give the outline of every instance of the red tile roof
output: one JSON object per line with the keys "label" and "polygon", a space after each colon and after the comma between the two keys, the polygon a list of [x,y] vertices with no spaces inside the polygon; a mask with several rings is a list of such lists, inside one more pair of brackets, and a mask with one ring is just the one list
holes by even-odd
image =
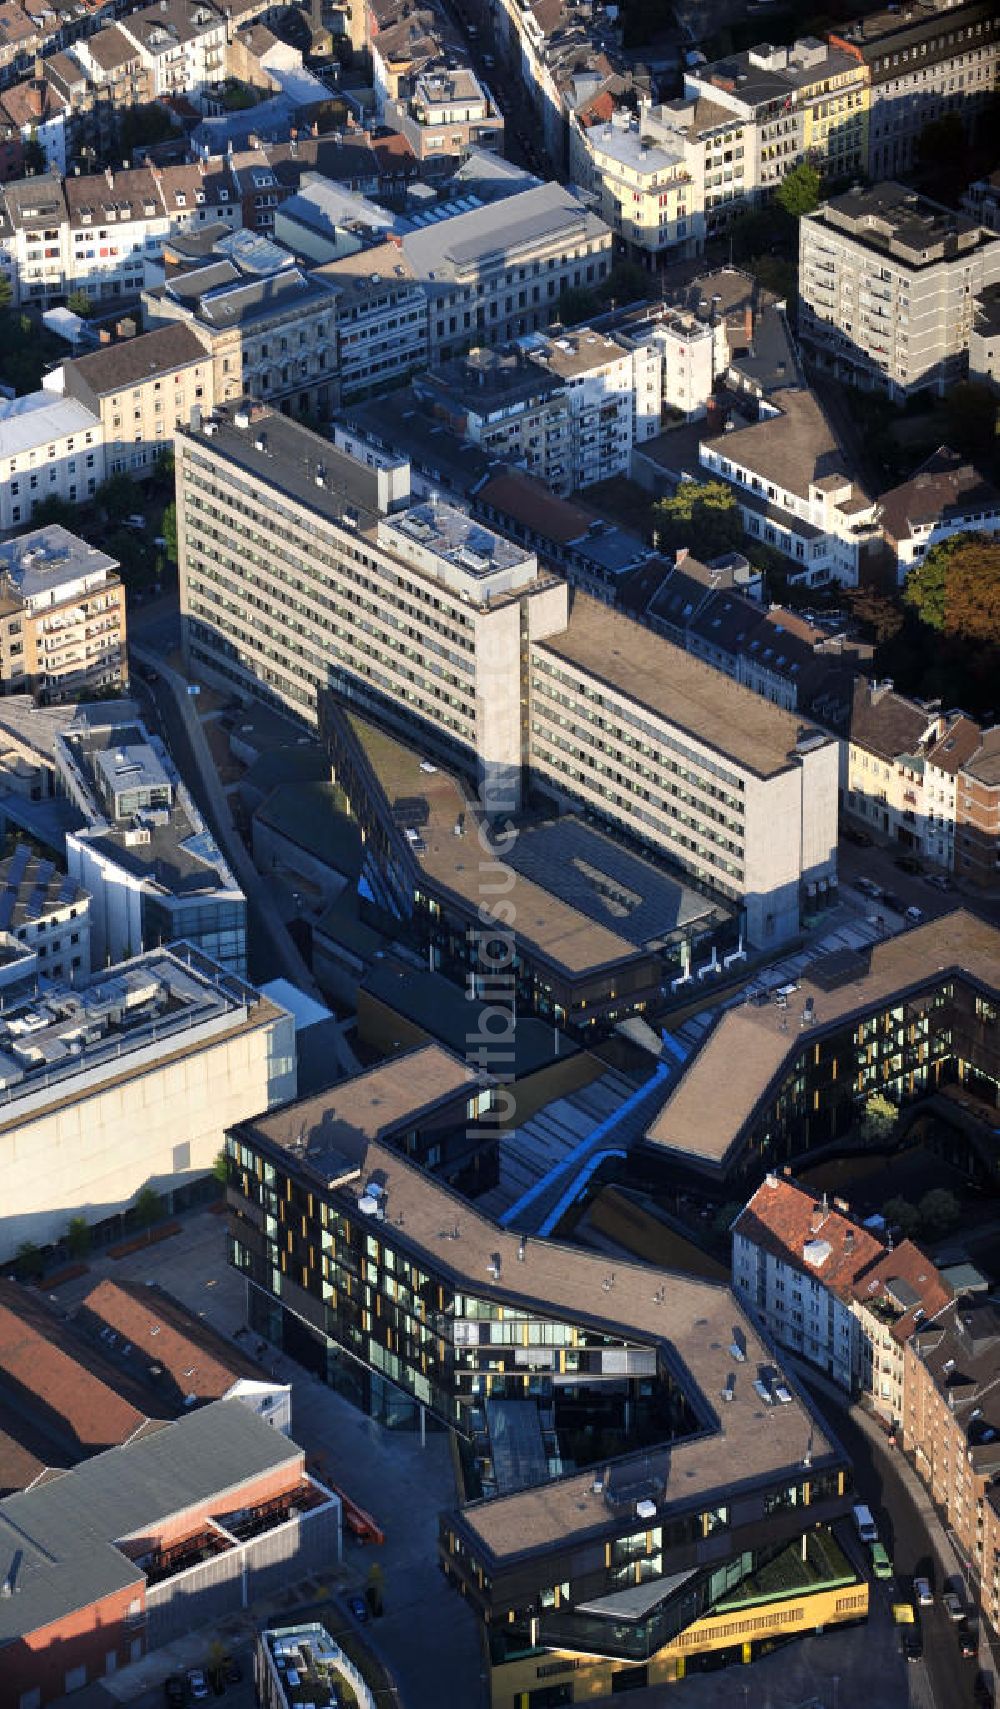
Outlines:
{"label": "red tile roof", "polygon": [[242,1377],[260,1382],[262,1373],[246,1356],[162,1289],[103,1280],[85,1297],[79,1312],[80,1320],[92,1329],[109,1328],[141,1355],[144,1365],[154,1364],[167,1374],[182,1396],[195,1395],[201,1402],[223,1398]]}
{"label": "red tile roof", "polygon": [[[838,1210],[823,1206],[814,1196],[783,1177],[769,1176],[758,1188],[734,1224],[734,1231],[823,1283],[830,1290],[849,1293],[857,1277],[879,1260],[885,1250],[879,1241]],[[804,1255],[809,1251],[812,1261]]]}
{"label": "red tile roof", "polygon": [[0,1375],[5,1403],[20,1412],[22,1395],[25,1415],[45,1416],[48,1435],[62,1438],[67,1449],[84,1456],[123,1443],[147,1423],[147,1416],[119,1394],[94,1367],[96,1361],[65,1349],[66,1329],[62,1320],[17,1283],[0,1280]]}
{"label": "red tile roof", "polygon": [[[893,1305],[905,1305],[906,1309],[888,1325],[891,1334],[901,1343],[907,1341],[919,1321],[934,1317],[954,1298],[953,1292],[929,1258],[911,1240],[905,1240],[893,1249],[884,1250],[877,1262],[855,1281],[851,1293],[860,1304],[872,1306],[884,1301]],[[911,1290],[919,1297],[915,1303],[908,1303]],[[895,1291],[901,1282],[906,1288],[898,1295]]]}

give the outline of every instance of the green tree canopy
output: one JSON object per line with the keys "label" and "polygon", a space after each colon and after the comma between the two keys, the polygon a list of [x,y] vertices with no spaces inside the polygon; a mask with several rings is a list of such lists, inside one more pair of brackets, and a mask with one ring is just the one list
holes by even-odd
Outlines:
{"label": "green tree canopy", "polygon": [[162,524],[162,535],[166,542],[166,557],[171,563],[176,565],[178,556],[177,535],[177,516],[176,503],[172,502],[166,506],[163,513]]}
{"label": "green tree canopy", "polygon": [[948,1233],[958,1225],[961,1215],[961,1205],[955,1194],[946,1188],[935,1188],[928,1191],[920,1200],[919,1209],[920,1224],[923,1231],[932,1236]]}
{"label": "green tree canopy", "polygon": [[920,1224],[920,1214],[916,1206],[902,1196],[897,1196],[885,1202],[883,1212],[887,1225],[900,1231],[905,1238],[911,1238],[918,1232]]}
{"label": "green tree canopy", "polygon": [[85,289],[78,289],[68,294],[66,306],[69,311],[83,318],[87,317],[91,313],[92,307],[91,299]]}
{"label": "green tree canopy", "polygon": [[742,541],[742,528],[739,511],[731,488],[721,480],[708,482],[682,481],[673,497],[659,502],[653,508],[656,542],[660,550],[670,553],[687,546],[695,556],[706,562],[728,551],[739,549]]}
{"label": "green tree canopy", "polygon": [[784,176],[776,192],[776,201],[789,216],[797,219],[814,211],[820,200],[821,179],[818,170],[803,161]]}
{"label": "green tree canopy", "polygon": [[943,634],[993,647],[1000,646],[1000,544],[982,535],[965,533],[956,535],[934,547],[906,576],[902,598],[924,625]]}
{"label": "green tree canopy", "polygon": [[81,1215],[71,1218],[67,1226],[66,1237],[66,1245],[71,1256],[75,1258],[84,1258],[90,1250],[91,1236],[90,1228],[85,1217]]}

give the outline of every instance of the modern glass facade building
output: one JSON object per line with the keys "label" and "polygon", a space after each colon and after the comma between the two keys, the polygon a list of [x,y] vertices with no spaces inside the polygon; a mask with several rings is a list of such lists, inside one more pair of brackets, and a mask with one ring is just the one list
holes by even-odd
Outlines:
{"label": "modern glass facade building", "polygon": [[391,1427],[453,1428],[462,1462],[466,1499],[440,1522],[441,1564],[488,1626],[495,1704],[545,1706],[591,1697],[613,1673],[635,1671],[629,1682],[674,1678],[722,1648],[747,1661],[771,1637],[865,1616],[868,1590],[842,1555],[828,1527],[850,1506],[850,1463],[726,1288],[505,1232],[411,1160],[432,1155],[436,1137],[473,1102],[467,1084],[428,1107],[416,1057],[403,1057],[373,1072],[388,1076],[378,1138],[365,1136],[366,1117],[342,1120],[312,1100],[233,1129],[228,1137],[231,1260],[246,1278],[250,1323]]}

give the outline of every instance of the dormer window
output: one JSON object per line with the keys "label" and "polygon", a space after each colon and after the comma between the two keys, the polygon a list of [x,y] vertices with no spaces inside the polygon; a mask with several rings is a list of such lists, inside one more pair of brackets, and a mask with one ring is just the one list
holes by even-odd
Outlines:
{"label": "dormer window", "polygon": [[176,205],[180,207],[186,207],[186,194],[182,191],[178,191],[175,193]]}

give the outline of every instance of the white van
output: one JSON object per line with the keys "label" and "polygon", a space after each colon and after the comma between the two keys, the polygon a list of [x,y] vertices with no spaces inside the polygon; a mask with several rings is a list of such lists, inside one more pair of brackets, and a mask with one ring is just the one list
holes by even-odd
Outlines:
{"label": "white van", "polygon": [[866,1505],[858,1504],[853,1507],[853,1516],[858,1535],[861,1541],[867,1544],[872,1544],[878,1540],[878,1530],[870,1510]]}

